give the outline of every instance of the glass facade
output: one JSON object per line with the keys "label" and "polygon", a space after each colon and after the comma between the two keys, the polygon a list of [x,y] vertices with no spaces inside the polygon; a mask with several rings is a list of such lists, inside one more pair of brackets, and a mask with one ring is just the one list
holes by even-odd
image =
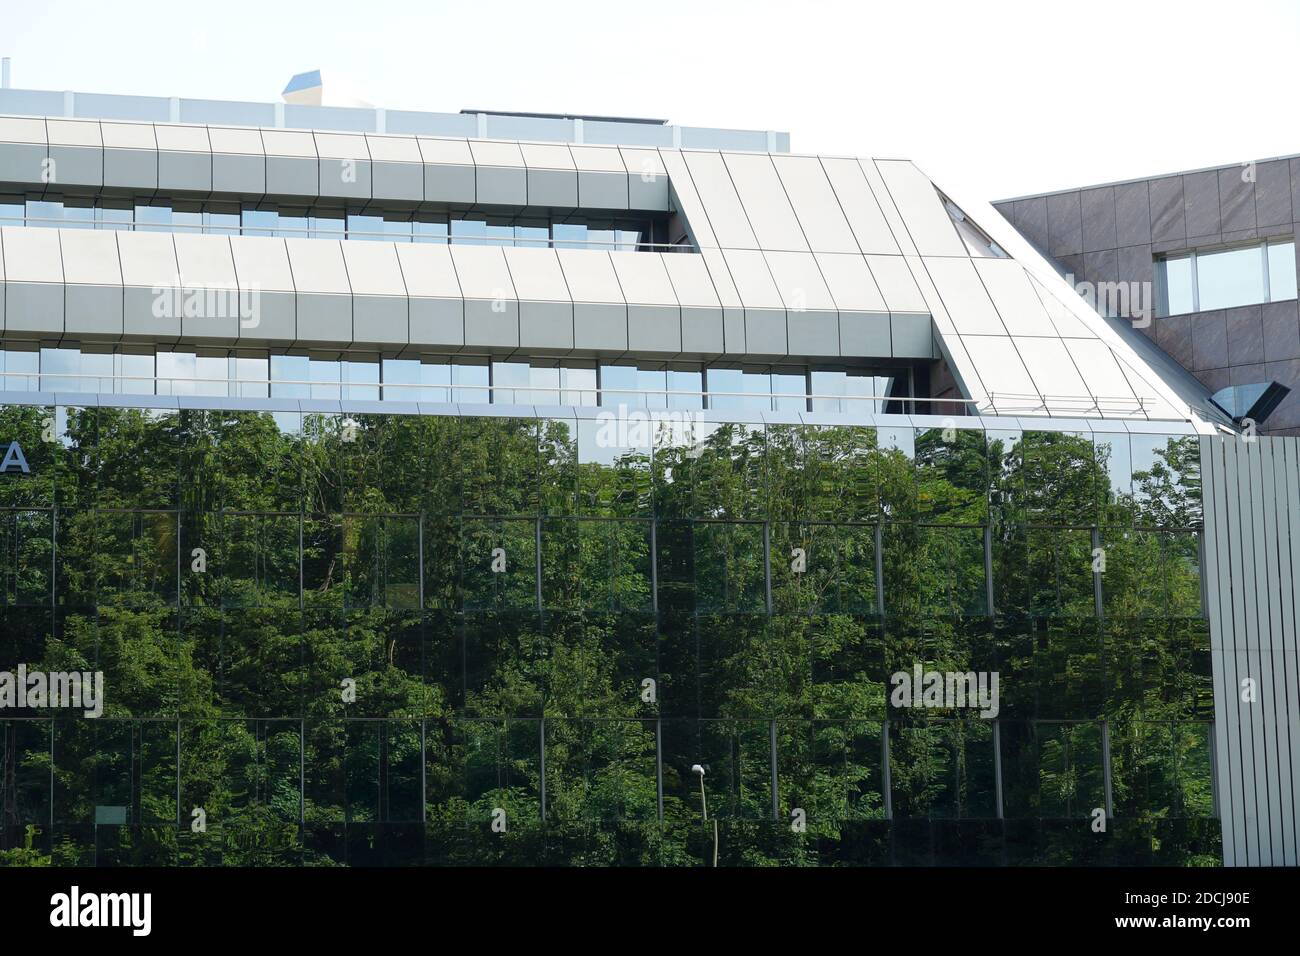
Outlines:
{"label": "glass facade", "polygon": [[300,207],[272,204],[242,205],[237,202],[188,202],[163,199],[117,200],[99,197],[27,199],[0,195],[0,225],[108,230],[360,240],[627,251],[694,252],[690,245],[667,243],[664,223],[651,219],[593,219],[578,213],[547,215],[544,209],[489,215],[484,213],[399,210],[376,211],[369,205],[365,213],[340,207]]}
{"label": "glass facade", "polygon": [[96,351],[71,346],[0,350],[0,392],[50,392],[414,402],[624,406],[643,409],[712,409],[736,411],[838,412],[861,415],[905,411],[913,394],[912,369],[822,368],[764,366],[710,367],[689,363],[599,364],[595,361],[518,358],[502,362],[483,356],[384,358],[372,353],[276,354],[254,350],[155,351],[144,346],[125,351]]}
{"label": "glass facade", "polygon": [[[1211,776],[1210,652],[1200,584],[1201,508],[1198,439],[1181,436],[878,427],[713,425],[691,419],[640,442],[601,421],[1,406],[0,438],[21,443],[31,472],[0,472],[0,667],[104,672],[104,715],[96,720],[36,709],[0,711],[0,859],[82,864],[707,864],[716,849],[721,864],[1217,863],[1221,849]],[[1000,675],[998,713],[901,706],[891,698],[891,677],[917,669]]]}

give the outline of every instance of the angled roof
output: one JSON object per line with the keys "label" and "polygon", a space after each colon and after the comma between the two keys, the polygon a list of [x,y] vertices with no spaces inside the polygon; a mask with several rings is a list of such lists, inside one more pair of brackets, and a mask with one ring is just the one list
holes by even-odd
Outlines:
{"label": "angled roof", "polygon": [[[1180,382],[1176,385],[1089,304],[985,202],[956,204],[910,161],[663,150],[677,207],[684,213],[689,232],[723,286],[719,291],[726,304],[728,275],[744,299],[743,284],[754,284],[742,260],[747,250],[760,250],[769,262],[779,253],[789,275],[829,274],[823,259],[859,255],[889,308],[929,313],[935,342],[964,392],[979,410],[995,414],[1200,420],[1213,416]],[[786,303],[809,297],[773,271],[774,280]]]}

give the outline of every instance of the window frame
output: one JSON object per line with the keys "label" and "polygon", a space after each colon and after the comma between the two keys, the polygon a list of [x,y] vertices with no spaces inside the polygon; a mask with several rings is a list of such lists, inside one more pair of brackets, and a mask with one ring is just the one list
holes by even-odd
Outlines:
{"label": "window frame", "polygon": [[[1286,301],[1298,298],[1296,293],[1280,298],[1274,298],[1270,273],[1269,250],[1275,246],[1290,244],[1294,255],[1296,238],[1292,237],[1274,237],[1258,241],[1197,249],[1159,257],[1156,261],[1157,293],[1157,317],[1165,317],[1196,314],[1202,311],[1198,262],[1199,258],[1222,253],[1256,249],[1260,257],[1260,274],[1263,296],[1259,301],[1238,302],[1216,306],[1208,311]],[[1169,306],[1168,262],[1187,260],[1190,267],[1190,285],[1191,309],[1185,312],[1171,312]]]}

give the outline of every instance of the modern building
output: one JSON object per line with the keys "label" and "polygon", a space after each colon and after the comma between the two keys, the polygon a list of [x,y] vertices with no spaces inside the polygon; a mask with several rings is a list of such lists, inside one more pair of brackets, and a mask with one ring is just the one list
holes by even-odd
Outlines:
{"label": "modern building", "polygon": [[906,160],[792,155],[785,133],[684,128],[652,120],[237,103],[0,90],[0,446],[0,694],[35,674],[103,674],[100,717],[27,696],[0,709],[0,853],[7,862],[656,864],[847,863],[1295,864],[1297,568],[1300,564],[1300,449],[1293,438],[1255,436],[1131,327],[1104,319],[993,209],[947,191]]}

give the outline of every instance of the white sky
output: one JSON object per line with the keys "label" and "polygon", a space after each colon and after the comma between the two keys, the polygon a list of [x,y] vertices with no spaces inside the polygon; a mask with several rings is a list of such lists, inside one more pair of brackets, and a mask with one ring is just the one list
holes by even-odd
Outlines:
{"label": "white sky", "polygon": [[318,68],[342,76],[361,96],[382,107],[454,112],[466,108],[658,117],[686,125],[788,130],[794,152],[911,158],[941,183],[967,195],[991,199],[1300,152],[1300,126],[1295,122],[1300,6],[1295,0],[1138,0],[950,2],[946,0],[784,0],[696,0],[694,4],[572,0],[346,0],[213,0],[203,4],[178,0],[0,0],[0,54],[12,57],[14,87],[274,102],[292,74]]}

